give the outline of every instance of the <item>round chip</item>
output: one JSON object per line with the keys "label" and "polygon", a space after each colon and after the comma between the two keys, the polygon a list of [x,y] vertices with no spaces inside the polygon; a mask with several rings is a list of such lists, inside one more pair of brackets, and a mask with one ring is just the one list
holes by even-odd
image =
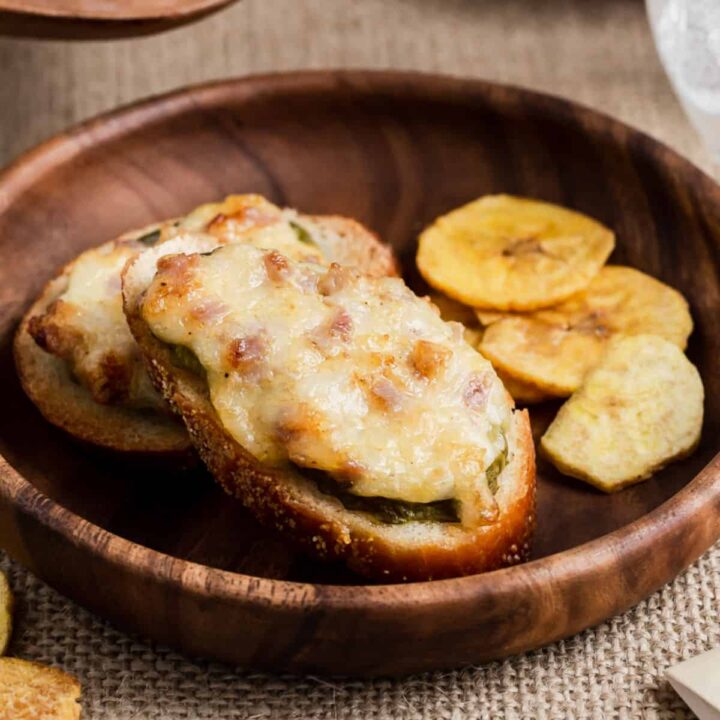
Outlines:
{"label": "round chip", "polygon": [[601,224],[579,213],[551,204],[503,195],[482,197],[439,218],[421,234],[417,256],[417,267],[428,282],[451,297],[471,306],[503,310],[525,311],[550,306],[583,289],[605,263],[614,246],[614,234]]}
{"label": "round chip", "polygon": [[516,379],[500,370],[495,371],[508,392],[516,402],[523,405],[536,404],[552,398],[552,396],[533,385]]}
{"label": "round chip", "polygon": [[478,320],[482,326],[488,326],[497,321],[509,317],[513,316],[516,314],[501,311],[476,308],[475,313]]}
{"label": "round chip", "polygon": [[0,655],[4,654],[6,650],[11,636],[12,629],[13,596],[6,576],[0,571]]}
{"label": "round chip", "polygon": [[76,679],[59,669],[24,660],[13,658],[0,658],[0,718],[16,720],[79,720],[81,709],[78,703],[81,691],[80,685]]}
{"label": "round chip", "polygon": [[586,481],[608,493],[644,479],[673,460],[689,454],[699,441],[703,415],[703,385],[698,372],[677,346],[654,334],[614,339],[601,361],[587,376],[583,385],[562,407],[541,440],[542,453],[563,473]]}
{"label": "round chip", "polygon": [[432,302],[438,309],[443,320],[459,322],[466,326],[470,327],[477,326],[478,322],[474,309],[470,307],[439,293],[433,293],[428,296]]}
{"label": "round chip", "polygon": [[665,338],[683,350],[693,326],[687,303],[680,293],[659,281],[632,268],[608,265],[600,271],[585,291],[553,308],[522,315],[510,315],[494,321],[485,330],[479,349],[496,368],[518,380],[531,384],[552,395],[567,396],[579,387],[587,371],[599,361],[610,339],[618,335],[652,334]]}

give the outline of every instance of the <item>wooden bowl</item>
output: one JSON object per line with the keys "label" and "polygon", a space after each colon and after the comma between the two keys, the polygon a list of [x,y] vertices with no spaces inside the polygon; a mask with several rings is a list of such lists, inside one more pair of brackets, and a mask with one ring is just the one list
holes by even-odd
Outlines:
{"label": "wooden bowl", "polygon": [[106,38],[139,35],[161,31],[211,12],[234,0],[0,0],[0,34],[36,37],[52,37],[74,39]]}
{"label": "wooden bowl", "polygon": [[[57,589],[120,626],[189,652],[269,670],[360,675],[397,674],[481,662],[534,648],[579,631],[633,605],[682,571],[720,536],[720,260],[720,188],[685,160],[645,135],[597,113],[551,96],[481,82],[405,73],[320,72],[250,78],[190,89],[123,109],[77,127],[25,155],[0,177],[0,368],[5,400],[0,420],[0,539],[13,555]],[[20,316],[55,269],[82,250],[134,227],[179,214],[204,201],[249,190],[312,213],[341,213],[359,218],[396,246],[409,282],[422,290],[414,268],[415,237],[432,218],[481,194],[505,191],[562,203],[596,217],[616,230],[619,244],[612,261],[634,265],[680,289],[690,301],[696,325],[688,353],[703,375],[707,393],[705,429],[697,453],[634,487],[608,497],[539,463],[538,525],[533,561],[521,566],[466,578],[405,585],[369,585],[340,568],[308,562],[258,527],[202,473],[171,475],[80,447],[43,421],[19,388],[11,356],[11,338]],[[538,432],[554,409],[542,406],[532,413]]]}

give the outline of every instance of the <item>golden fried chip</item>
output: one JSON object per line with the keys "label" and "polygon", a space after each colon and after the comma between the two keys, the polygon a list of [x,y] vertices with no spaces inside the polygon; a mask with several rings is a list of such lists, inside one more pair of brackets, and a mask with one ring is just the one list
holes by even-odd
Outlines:
{"label": "golden fried chip", "polygon": [[479,349],[497,368],[516,379],[531,384],[548,393],[560,396],[569,395],[579,387],[587,371],[598,362],[611,338],[618,335],[654,334],[663,337],[683,350],[693,326],[687,303],[680,293],[659,281],[632,268],[609,265],[600,271],[585,291],[552,308],[528,314],[508,316],[491,323],[485,331]]}
{"label": "golden fried chip", "polygon": [[476,316],[481,325],[486,327],[500,320],[517,315],[517,313],[512,313],[494,310],[488,310],[479,308],[475,308],[475,312]]}
{"label": "golden fried chip", "polygon": [[12,629],[13,596],[6,576],[0,571],[0,656],[6,651],[11,635]]}
{"label": "golden fried chip", "polygon": [[601,224],[579,213],[551,204],[503,195],[484,197],[439,218],[420,235],[417,262],[420,272],[433,287],[468,305],[492,309],[525,311],[553,305],[586,287],[608,258],[614,246],[614,234]]}
{"label": "golden fried chip", "polygon": [[533,385],[516,379],[510,375],[501,371],[495,370],[498,376],[513,399],[518,403],[523,405],[540,403],[552,398],[552,396]]}
{"label": "golden fried chip", "polygon": [[439,293],[433,293],[428,296],[432,302],[438,309],[443,320],[459,322],[466,326],[472,327],[478,324],[474,309],[470,307]]}
{"label": "golden fried chip", "polygon": [[12,658],[0,658],[0,720],[77,720],[80,716],[80,706],[78,702],[80,695],[80,686],[76,679],[60,670],[24,660]]}
{"label": "golden fried chip", "polygon": [[600,362],[587,376],[582,386],[562,407],[541,440],[542,453],[562,472],[586,481],[608,493],[646,478],[668,463],[691,452],[699,440],[703,415],[703,386],[698,372],[676,345],[656,335],[638,335],[614,339]]}

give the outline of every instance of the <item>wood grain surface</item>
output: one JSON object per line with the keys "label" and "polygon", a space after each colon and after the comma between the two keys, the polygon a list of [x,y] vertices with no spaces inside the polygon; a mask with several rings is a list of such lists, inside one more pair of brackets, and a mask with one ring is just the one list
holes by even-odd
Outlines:
{"label": "wood grain surface", "polygon": [[[482,83],[416,75],[337,72],[266,77],[216,85],[163,98],[90,123],[61,136],[24,158],[0,179],[0,289],[0,370],[7,404],[0,418],[1,467],[0,543],[63,592],[126,627],[192,652],[275,670],[369,674],[398,673],[466,664],[525,650],[573,633],[633,604],[682,570],[720,535],[720,460],[715,458],[720,420],[720,327],[716,321],[720,297],[720,188],[677,155],[621,124],[557,99]],[[634,265],[679,288],[690,301],[697,328],[688,347],[707,387],[706,426],[696,455],[619,494],[607,497],[540,464],[536,563],[458,580],[400,586],[342,587],[361,582],[338,568],[313,566],[252,525],[241,508],[222,497],[205,475],[172,476],[125,465],[77,446],[45,424],[20,391],[12,367],[9,339],[22,312],[54,269],[84,247],[230,192],[252,191],[312,213],[337,212],[359,218],[396,247],[409,283],[422,290],[413,262],[416,232],[434,217],[482,193],[503,191],[534,196],[580,209],[616,229],[619,244],[612,261]],[[553,409],[533,414],[538,432]]]}
{"label": "wood grain surface", "polygon": [[0,34],[33,38],[72,39],[103,39],[140,36],[162,32],[208,14],[233,0],[0,0]]}
{"label": "wood grain surface", "polygon": [[525,86],[566,96],[601,109],[660,138],[708,170],[710,164],[672,93],[653,46],[642,0],[500,0],[242,0],[207,18],[160,35],[109,42],[37,41],[0,37],[0,165],[40,141],[78,121],[136,99],[197,82],[252,73],[309,68],[398,68],[458,74]]}
{"label": "wood grain surface", "polygon": [[227,0],[0,0],[0,11],[8,11],[61,18],[82,18],[92,20],[131,20],[173,18],[199,13]]}

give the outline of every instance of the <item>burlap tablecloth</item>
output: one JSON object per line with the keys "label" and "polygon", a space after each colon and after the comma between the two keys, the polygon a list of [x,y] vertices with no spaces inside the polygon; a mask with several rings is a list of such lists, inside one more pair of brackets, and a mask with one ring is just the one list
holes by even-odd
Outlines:
{"label": "burlap tablecloth", "polygon": [[[124,41],[79,43],[0,39],[0,163],[5,163],[29,146],[83,118],[133,99],[201,80],[274,70],[320,67],[393,67],[462,74],[524,85],[560,94],[599,108],[648,131],[683,152],[707,170],[713,170],[671,92],[654,51],[640,0],[245,0],[219,14],[164,35]],[[85,718],[99,719],[260,718],[444,719],[485,718],[683,718],[692,716],[662,678],[670,664],[720,644],[720,546],[715,547],[677,580],[628,613],[572,639],[531,654],[487,666],[396,681],[342,682],[248,674],[218,664],[188,660],[165,648],[154,648],[119,632],[62,597],[0,554],[0,568],[7,570],[19,601],[18,626],[11,650],[15,654],[64,667],[83,681]]]}

